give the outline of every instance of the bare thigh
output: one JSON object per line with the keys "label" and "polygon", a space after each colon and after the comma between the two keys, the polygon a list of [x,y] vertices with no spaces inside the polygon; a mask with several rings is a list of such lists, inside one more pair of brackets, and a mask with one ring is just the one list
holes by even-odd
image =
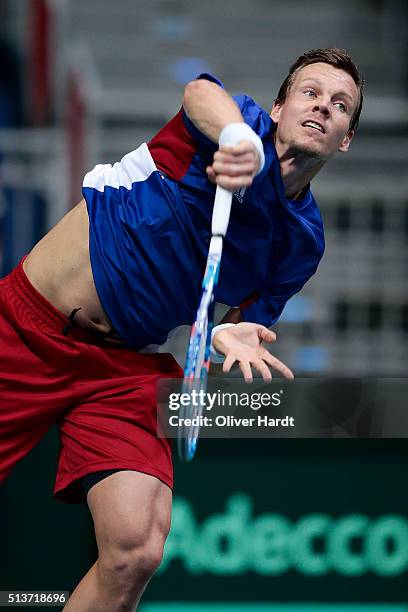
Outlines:
{"label": "bare thigh", "polygon": [[169,487],[153,476],[134,471],[121,471],[111,475],[93,486],[88,494],[87,501],[94,521],[95,531],[99,553],[101,555],[113,553],[118,550],[124,552],[147,547],[157,549],[159,555],[170,528],[171,516],[172,493]]}

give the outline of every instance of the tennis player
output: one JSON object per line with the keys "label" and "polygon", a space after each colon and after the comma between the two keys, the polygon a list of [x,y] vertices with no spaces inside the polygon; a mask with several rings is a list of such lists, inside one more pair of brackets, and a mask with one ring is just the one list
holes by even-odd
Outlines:
{"label": "tennis player", "polygon": [[[272,356],[262,343],[276,340],[269,327],[277,320],[287,300],[302,287],[316,269],[324,250],[322,220],[308,184],[336,151],[348,151],[362,107],[362,80],[349,55],[337,49],[326,49],[307,52],[294,62],[269,115],[248,96],[230,97],[216,78],[206,74],[186,85],[182,110],[147,144],[143,144],[115,165],[99,165],[84,178],[83,200],[52,229],[10,275],[0,281],[0,482],[4,481],[16,462],[28,453],[55,421],[59,425],[61,444],[55,488],[56,497],[67,502],[87,502],[94,521],[99,557],[72,595],[65,609],[76,612],[133,611],[146,585],[159,564],[170,523],[173,476],[169,441],[156,438],[155,386],[159,377],[179,377],[182,371],[171,355],[157,352],[157,348],[177,326],[193,322],[210,238],[210,223],[216,183],[234,192],[230,224],[225,241],[217,300],[232,307],[213,339],[214,348],[225,357],[224,372],[237,362],[246,380],[251,380],[253,368],[269,381],[272,369],[289,378],[293,376],[288,367]],[[217,145],[226,137],[231,146]]]}

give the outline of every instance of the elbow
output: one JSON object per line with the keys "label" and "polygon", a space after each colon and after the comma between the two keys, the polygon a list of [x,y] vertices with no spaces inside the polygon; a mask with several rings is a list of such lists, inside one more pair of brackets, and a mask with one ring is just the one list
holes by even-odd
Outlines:
{"label": "elbow", "polygon": [[215,84],[203,78],[193,80],[187,83],[184,90],[184,98],[197,95],[201,95],[202,93],[211,89]]}
{"label": "elbow", "polygon": [[199,79],[188,82],[184,89],[183,102],[183,106],[188,115],[188,108],[198,100],[202,100],[205,95],[210,92],[214,92],[214,87],[220,87],[206,79]]}

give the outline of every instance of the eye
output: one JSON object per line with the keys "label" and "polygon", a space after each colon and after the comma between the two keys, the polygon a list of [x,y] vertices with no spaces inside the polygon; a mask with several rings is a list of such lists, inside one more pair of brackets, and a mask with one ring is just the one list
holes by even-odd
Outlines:
{"label": "eye", "polygon": [[346,112],[348,110],[343,102],[337,102],[333,105],[339,108],[342,112]]}
{"label": "eye", "polygon": [[309,96],[310,97],[314,97],[316,95],[314,90],[310,89],[308,89],[304,91],[304,94]]}

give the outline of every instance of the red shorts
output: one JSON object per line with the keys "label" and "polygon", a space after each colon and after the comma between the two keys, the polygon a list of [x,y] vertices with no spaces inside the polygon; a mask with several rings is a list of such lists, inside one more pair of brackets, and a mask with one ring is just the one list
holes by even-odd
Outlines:
{"label": "red shorts", "polygon": [[156,382],[161,377],[179,377],[183,372],[170,354],[141,355],[133,350],[109,344],[76,327],[66,336],[61,332],[69,321],[36,291],[27,278],[21,263],[11,274],[0,280],[0,485],[18,461],[30,451],[55,421],[60,430],[60,449],[54,495],[68,502],[83,502],[79,479],[92,472],[114,469],[130,469],[153,475],[171,487],[174,483],[170,441],[156,437]]}

